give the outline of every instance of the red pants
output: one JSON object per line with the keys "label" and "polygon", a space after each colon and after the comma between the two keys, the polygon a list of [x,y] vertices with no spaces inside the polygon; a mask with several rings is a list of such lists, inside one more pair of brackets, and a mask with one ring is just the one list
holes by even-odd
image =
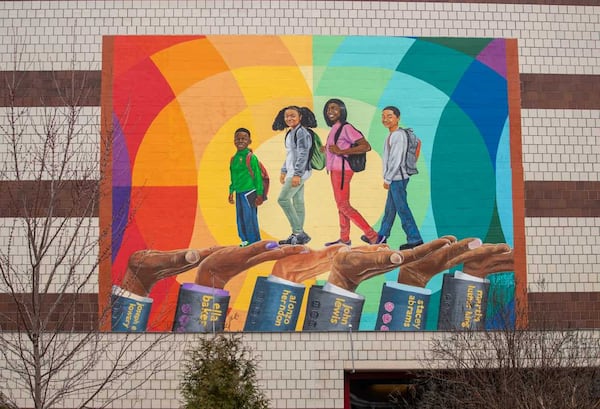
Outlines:
{"label": "red pants", "polygon": [[340,230],[340,239],[346,241],[350,241],[350,221],[360,228],[371,241],[377,240],[377,233],[364,218],[350,203],[350,183],[354,173],[352,170],[344,170],[344,182],[342,186],[342,170],[331,170],[330,176],[334,197],[338,210]]}

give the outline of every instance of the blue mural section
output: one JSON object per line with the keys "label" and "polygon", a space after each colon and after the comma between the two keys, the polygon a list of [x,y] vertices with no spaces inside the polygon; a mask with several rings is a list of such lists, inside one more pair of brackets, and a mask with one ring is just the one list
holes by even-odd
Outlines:
{"label": "blue mural section", "polygon": [[[315,106],[332,94],[354,103],[353,118],[371,118],[369,123],[360,125],[367,127],[370,143],[381,154],[385,136],[381,129],[380,112],[386,105],[397,105],[402,113],[401,126],[412,127],[422,139],[422,152],[418,177],[410,178],[409,199],[425,240],[432,240],[445,235],[479,238],[486,243],[504,243],[513,247],[513,225],[508,96],[506,47],[503,39],[466,39],[345,37],[335,42],[330,38],[315,38],[315,42],[326,43],[330,54],[315,56],[315,66],[322,70],[315,80]],[[514,300],[514,272],[504,272],[485,276],[489,285],[483,287],[486,294],[494,294],[486,300],[490,307],[489,322],[476,327],[495,328],[501,321],[515,323],[512,308]],[[382,321],[384,302],[381,298],[382,288],[388,293],[403,272],[401,268],[361,284],[356,291],[367,297],[362,313],[360,328],[367,330],[386,328]],[[426,323],[425,329],[438,329],[440,302],[444,275],[464,267],[457,265],[432,277],[426,286],[429,291],[424,316]],[[399,226],[395,226],[398,236],[402,236]],[[357,77],[369,80],[356,83]]]}

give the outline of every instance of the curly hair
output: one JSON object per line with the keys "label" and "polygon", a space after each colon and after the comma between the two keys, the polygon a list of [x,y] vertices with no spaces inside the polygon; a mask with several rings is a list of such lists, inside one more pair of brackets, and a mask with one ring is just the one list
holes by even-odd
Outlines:
{"label": "curly hair", "polygon": [[301,125],[307,128],[314,128],[318,125],[314,113],[307,107],[300,107],[293,105],[282,108],[278,113],[273,122],[272,127],[273,130],[282,130],[287,128],[285,121],[285,110],[292,109],[298,112],[300,116],[300,121]]}

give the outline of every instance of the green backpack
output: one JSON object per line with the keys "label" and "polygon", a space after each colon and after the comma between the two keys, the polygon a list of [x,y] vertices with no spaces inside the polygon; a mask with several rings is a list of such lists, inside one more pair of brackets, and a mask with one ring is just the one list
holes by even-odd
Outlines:
{"label": "green backpack", "polygon": [[[310,168],[317,170],[321,170],[325,168],[326,162],[326,156],[325,152],[321,149],[323,145],[321,140],[319,136],[313,129],[304,127],[310,134],[312,139],[311,147],[309,153],[309,160]],[[294,133],[294,143],[297,144],[297,138]]]}
{"label": "green backpack", "polygon": [[314,130],[310,128],[306,128],[312,136],[312,144],[309,155],[311,168],[317,170],[321,170],[325,168],[326,162],[326,154],[322,149],[323,145],[321,140],[318,134]]}

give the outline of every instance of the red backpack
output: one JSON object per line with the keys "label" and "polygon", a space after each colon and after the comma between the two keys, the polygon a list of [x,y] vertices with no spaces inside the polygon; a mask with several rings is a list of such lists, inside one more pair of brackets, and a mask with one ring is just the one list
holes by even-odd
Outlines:
{"label": "red backpack", "polygon": [[[267,170],[262,162],[257,158],[261,174],[263,186],[263,201],[266,201],[270,183],[270,179]],[[246,165],[250,175],[254,180],[254,173],[251,166],[251,158],[253,154],[251,150],[246,157]],[[233,160],[233,156],[230,160],[230,165]]]}

